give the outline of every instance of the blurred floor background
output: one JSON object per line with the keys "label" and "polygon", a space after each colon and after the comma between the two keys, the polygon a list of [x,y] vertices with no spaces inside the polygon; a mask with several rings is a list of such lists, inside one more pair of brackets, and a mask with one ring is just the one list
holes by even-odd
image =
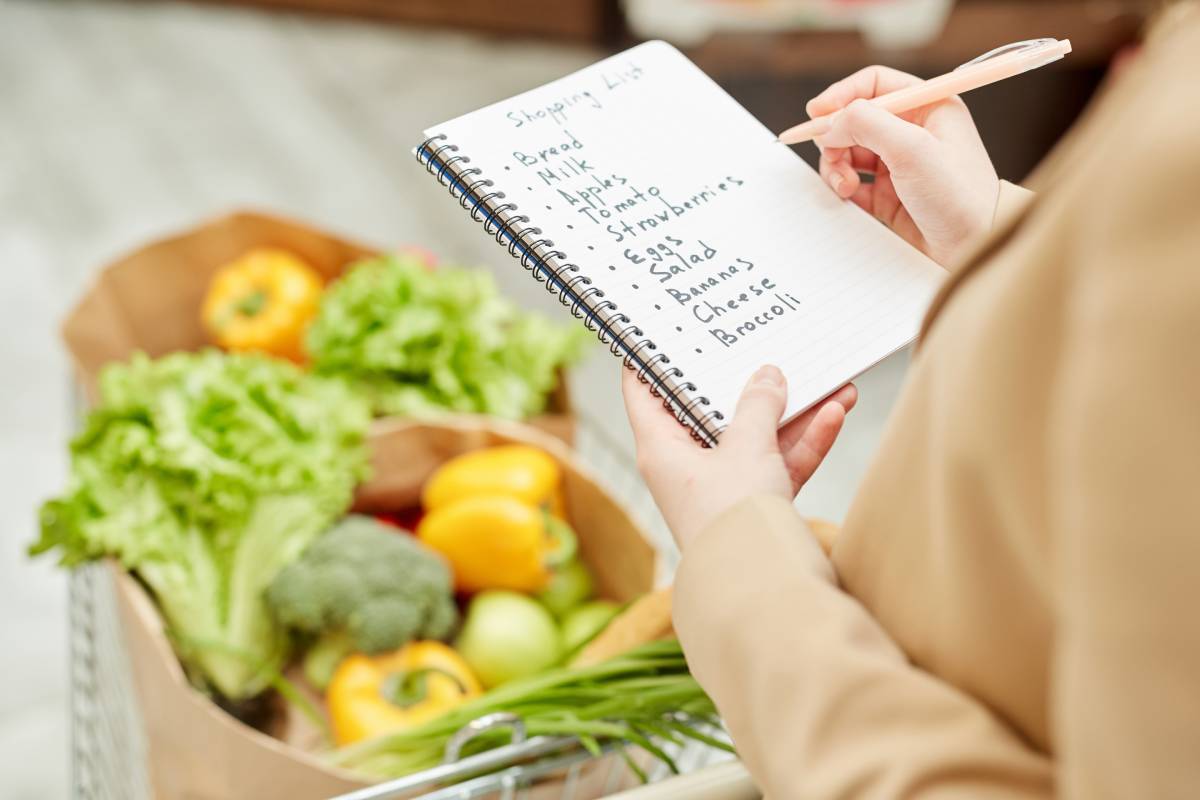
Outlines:
{"label": "blurred floor background", "polygon": [[[72,418],[70,370],[55,328],[99,265],[156,236],[240,206],[294,215],[381,247],[419,243],[452,262],[491,267],[509,296],[561,319],[567,313],[485,236],[420,169],[408,154],[424,127],[544,82],[591,62],[618,44],[563,43],[220,6],[108,1],[9,0],[0,4],[0,381],[0,459],[5,466],[0,486],[0,628],[5,646],[0,651],[0,796],[14,800],[68,795],[66,581],[50,563],[27,561],[23,549],[35,534],[35,506],[62,487]],[[770,49],[736,38],[697,45],[696,58],[765,121],[776,126],[793,120],[812,91],[874,58],[867,50],[816,50],[815,61],[795,60],[804,47],[773,40]],[[1099,56],[1036,93],[1009,88],[981,97],[985,134],[1007,177],[1020,178],[1079,110],[1103,69],[1104,46]],[[862,400],[834,454],[799,498],[804,512],[840,520],[904,377],[906,354],[882,364],[860,380]],[[618,362],[599,349],[573,379],[576,403],[627,447],[629,439],[617,389]],[[931,71],[960,54],[952,48],[912,59],[913,69]],[[1023,109],[1046,108],[1018,137],[1002,132]]]}

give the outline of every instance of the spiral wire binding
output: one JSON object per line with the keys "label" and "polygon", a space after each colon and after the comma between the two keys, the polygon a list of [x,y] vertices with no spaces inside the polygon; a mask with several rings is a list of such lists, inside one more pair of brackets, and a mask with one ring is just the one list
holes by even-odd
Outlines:
{"label": "spiral wire binding", "polygon": [[554,295],[624,362],[678,420],[705,446],[714,446],[723,426],[713,425],[724,420],[722,412],[710,409],[709,398],[696,395],[697,387],[684,376],[644,333],[574,264],[566,261],[568,255],[554,247],[554,241],[542,237],[543,230],[532,225],[529,217],[520,213],[517,204],[510,201],[479,168],[470,166],[471,158],[459,153],[458,146],[448,142],[445,134],[438,134],[424,141],[416,150],[417,159],[497,242]]}

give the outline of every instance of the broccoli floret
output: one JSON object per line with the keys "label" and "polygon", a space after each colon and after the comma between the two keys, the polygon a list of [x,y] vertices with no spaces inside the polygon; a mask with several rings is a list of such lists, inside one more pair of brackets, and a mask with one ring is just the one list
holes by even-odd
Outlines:
{"label": "broccoli floret", "polygon": [[310,652],[323,665],[309,676],[319,685],[325,682],[341,656],[351,648],[371,655],[394,649],[414,639],[445,639],[451,634],[459,618],[453,597],[452,572],[440,556],[403,533],[368,516],[349,515],[311,544],[298,560],[284,568],[267,589],[267,601],[279,621],[293,630],[319,638]]}

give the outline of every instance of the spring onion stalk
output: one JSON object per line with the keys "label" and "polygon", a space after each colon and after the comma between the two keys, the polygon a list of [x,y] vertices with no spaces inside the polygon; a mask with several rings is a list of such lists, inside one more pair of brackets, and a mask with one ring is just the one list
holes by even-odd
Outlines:
{"label": "spring onion stalk", "polygon": [[[584,668],[561,668],[507,683],[420,726],[377,737],[336,751],[331,757],[340,766],[383,777],[397,777],[439,765],[448,740],[465,725],[489,713],[506,712],[520,716],[529,735],[577,736],[584,746],[596,753],[604,742],[638,746],[675,770],[675,765],[660,743],[681,743],[688,738],[728,750],[730,746],[702,732],[701,727],[719,725],[714,705],[689,672],[677,640],[656,641],[597,665]],[[463,755],[470,755],[509,743],[509,730],[486,731],[471,741]]]}

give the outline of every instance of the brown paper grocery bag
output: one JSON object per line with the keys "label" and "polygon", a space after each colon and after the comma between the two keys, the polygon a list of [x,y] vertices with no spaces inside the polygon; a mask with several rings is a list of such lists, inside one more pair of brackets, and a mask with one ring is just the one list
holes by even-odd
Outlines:
{"label": "brown paper grocery bag", "polygon": [[[112,567],[123,634],[134,674],[133,683],[146,734],[150,779],[156,797],[162,800],[225,800],[244,797],[259,800],[318,800],[370,785],[363,777],[328,765],[319,754],[288,743],[314,740],[286,710],[276,726],[279,739],[252,728],[229,715],[190,685],[171,647],[153,601],[138,582],[113,563]],[[543,448],[559,462],[564,472],[564,492],[569,518],[578,535],[581,556],[595,574],[599,596],[625,603],[652,590],[656,569],[656,554],[636,523],[560,440],[528,425],[463,417],[429,422],[390,421],[373,429],[370,438],[374,475],[359,491],[355,508],[362,512],[397,510],[414,503],[427,476],[444,461],[463,452],[499,444],[524,443]],[[575,799],[586,800],[633,785],[637,780],[612,757],[593,761],[571,780]],[[527,795],[536,800],[556,800],[563,795],[565,778],[542,781]]]}
{"label": "brown paper grocery bag", "polygon": [[322,763],[317,755],[296,749],[231,717],[189,684],[165,634],[161,617],[149,596],[136,581],[116,565],[112,565],[123,634],[134,673],[134,684],[147,743],[149,780],[155,797],[164,800],[214,800],[229,798],[328,798],[365,785],[357,776]]}
{"label": "brown paper grocery bag", "polygon": [[[62,334],[85,392],[93,400],[98,373],[106,363],[127,359],[138,350],[155,357],[179,350],[197,350],[211,343],[200,321],[200,308],[209,283],[218,269],[254,247],[271,246],[290,251],[315,268],[328,283],[338,277],[354,262],[380,254],[378,250],[298,221],[251,211],[236,211],[180,233],[155,241],[102,268],[84,295],[62,323]],[[565,383],[560,377],[559,386],[549,399],[547,412],[529,423],[570,442],[574,429]]]}

